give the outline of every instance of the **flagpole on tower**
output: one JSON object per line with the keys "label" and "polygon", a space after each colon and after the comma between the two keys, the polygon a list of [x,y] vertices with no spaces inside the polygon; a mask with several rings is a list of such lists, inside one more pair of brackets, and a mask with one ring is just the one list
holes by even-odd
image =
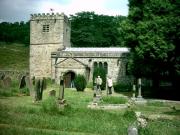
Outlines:
{"label": "flagpole on tower", "polygon": [[50,13],[54,14],[52,13],[54,13],[54,9],[52,8],[50,8]]}

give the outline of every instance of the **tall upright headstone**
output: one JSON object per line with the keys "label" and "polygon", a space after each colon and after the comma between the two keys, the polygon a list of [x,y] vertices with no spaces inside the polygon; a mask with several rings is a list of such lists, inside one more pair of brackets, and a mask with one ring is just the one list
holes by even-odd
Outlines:
{"label": "tall upright headstone", "polygon": [[60,80],[59,93],[59,100],[63,100],[64,98],[64,80],[63,76],[60,76]]}
{"label": "tall upright headstone", "polygon": [[138,78],[138,96],[136,97],[141,98],[142,98],[141,89],[142,81],[141,83],[141,78]]}
{"label": "tall upright headstone", "polygon": [[135,96],[136,86],[137,85],[133,84],[133,94],[132,98],[135,99],[136,97]]}

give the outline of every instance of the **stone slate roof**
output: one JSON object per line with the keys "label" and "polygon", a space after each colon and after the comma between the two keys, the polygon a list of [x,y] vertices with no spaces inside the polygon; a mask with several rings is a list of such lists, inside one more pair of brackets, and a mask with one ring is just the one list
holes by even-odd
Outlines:
{"label": "stone slate roof", "polygon": [[129,48],[123,47],[113,47],[97,48],[87,48],[83,47],[79,48],[72,47],[68,47],[61,50],[57,50],[59,51],[53,52],[51,53],[51,57],[57,58],[61,57],[62,58],[68,58],[72,57],[77,58],[99,58],[97,57],[102,58],[116,58],[123,57],[130,52]]}
{"label": "stone slate roof", "polygon": [[98,47],[94,48],[89,48],[81,47],[77,48],[73,47],[68,47],[63,50],[61,51],[74,52],[120,52],[124,53],[129,52],[129,49],[125,47],[109,47],[103,48],[105,47],[101,48],[96,48]]}

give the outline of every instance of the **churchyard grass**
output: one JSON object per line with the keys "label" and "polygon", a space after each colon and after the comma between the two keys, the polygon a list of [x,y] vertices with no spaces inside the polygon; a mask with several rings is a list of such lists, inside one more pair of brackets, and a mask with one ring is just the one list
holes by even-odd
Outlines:
{"label": "churchyard grass", "polygon": [[5,43],[1,43],[0,41],[0,69],[3,70],[28,70],[29,62],[29,47],[24,45],[25,44],[11,43],[12,44]]}
{"label": "churchyard grass", "polygon": [[124,97],[108,96],[104,97],[102,99],[102,104],[124,104],[128,102],[128,99]]}
{"label": "churchyard grass", "polygon": [[[65,89],[65,95],[66,103],[69,104],[65,108],[53,113],[43,111],[42,103],[49,98],[48,93],[49,90],[54,89],[56,90],[58,96],[58,86],[50,85],[47,90],[44,91],[43,96],[43,101],[39,102],[33,103],[33,97],[29,96],[0,97],[0,135],[9,135],[13,134],[22,135],[52,135],[50,134],[57,135],[94,135],[127,135],[127,130],[128,126],[134,122],[135,118],[130,115],[134,114],[129,112],[134,111],[139,111],[146,115],[154,114],[159,115],[167,115],[170,117],[166,119],[162,118],[155,120],[149,120],[147,127],[139,130],[141,135],[178,135],[180,132],[179,112],[180,108],[180,104],[176,103],[161,103],[157,102],[153,103],[152,102],[145,105],[138,105],[133,107],[129,109],[115,110],[96,110],[88,109],[87,106],[90,101],[92,101],[93,93],[92,89],[87,89],[83,92],[78,92],[74,89]],[[171,106],[175,106],[176,110],[172,110]]]}

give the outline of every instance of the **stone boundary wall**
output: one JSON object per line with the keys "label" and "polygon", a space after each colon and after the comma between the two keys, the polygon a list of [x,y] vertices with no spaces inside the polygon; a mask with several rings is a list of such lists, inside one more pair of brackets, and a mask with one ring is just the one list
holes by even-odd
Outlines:
{"label": "stone boundary wall", "polygon": [[3,74],[5,74],[6,78],[7,76],[10,77],[11,79],[15,79],[18,80],[19,77],[24,75],[25,76],[29,75],[29,71],[25,71],[11,70],[0,70],[0,75]]}

